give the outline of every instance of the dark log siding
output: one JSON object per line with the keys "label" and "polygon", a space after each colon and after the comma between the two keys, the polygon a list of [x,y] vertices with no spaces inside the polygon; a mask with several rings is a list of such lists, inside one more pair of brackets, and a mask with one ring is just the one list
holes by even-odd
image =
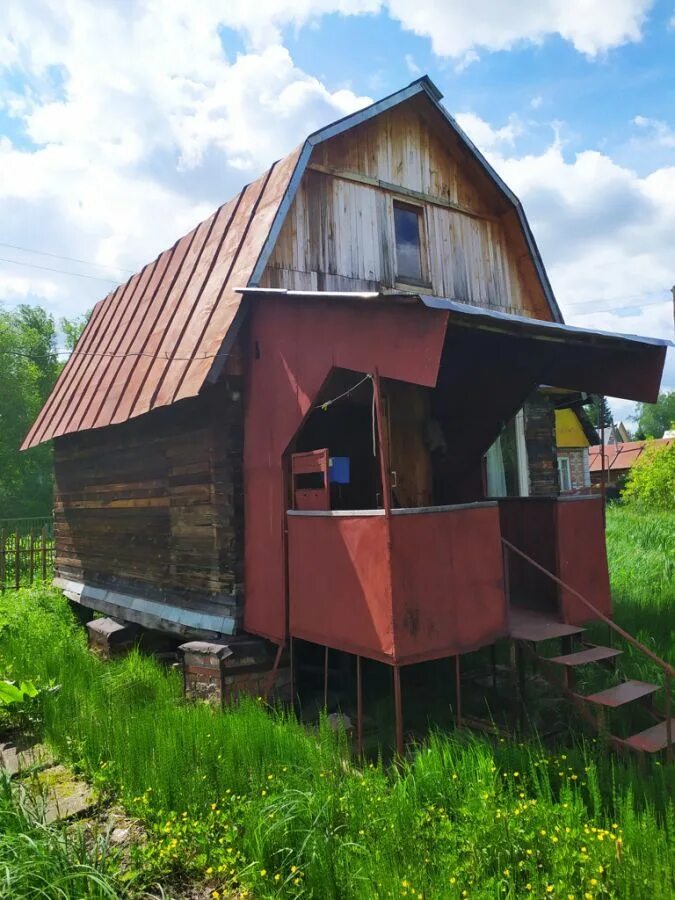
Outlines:
{"label": "dark log siding", "polygon": [[530,496],[554,496],[559,494],[559,483],[555,434],[555,415],[553,403],[549,397],[537,391],[528,398],[524,406],[525,432],[529,469]]}
{"label": "dark log siding", "polygon": [[63,437],[55,441],[55,513],[57,574],[96,585],[180,603],[219,600],[238,618],[243,574],[243,478],[242,473],[243,417],[240,379],[232,378],[201,396],[113,427]]}

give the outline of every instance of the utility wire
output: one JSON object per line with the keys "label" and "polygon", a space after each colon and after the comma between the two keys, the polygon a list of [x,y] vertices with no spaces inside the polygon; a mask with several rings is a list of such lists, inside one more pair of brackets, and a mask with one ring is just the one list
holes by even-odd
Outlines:
{"label": "utility wire", "polygon": [[0,257],[0,262],[4,262],[45,271],[77,277],[106,282],[114,284],[119,284],[121,279],[106,278],[101,276],[97,276],[44,266],[34,263],[32,263]]}
{"label": "utility wire", "polygon": [[75,258],[46,251],[28,248],[22,246],[4,242],[0,242],[0,247],[4,247],[57,259],[61,259],[69,261],[102,268],[119,271],[130,275],[134,274],[132,270],[128,270],[121,267],[98,263],[78,258]]}
{"label": "utility wire", "polygon": [[616,312],[628,309],[641,309],[645,307],[653,306],[668,302],[672,302],[667,298],[665,298],[660,300],[643,303],[637,302],[623,306],[611,307],[605,307],[593,309],[589,309],[583,312],[577,311],[571,308],[568,315],[575,316],[580,316],[591,315],[602,312]]}

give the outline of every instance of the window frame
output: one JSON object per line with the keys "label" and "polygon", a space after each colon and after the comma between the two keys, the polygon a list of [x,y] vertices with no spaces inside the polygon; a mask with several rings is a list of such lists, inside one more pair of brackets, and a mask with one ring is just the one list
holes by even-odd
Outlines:
{"label": "window frame", "polygon": [[[393,241],[394,271],[394,279],[395,285],[409,286],[432,289],[429,266],[427,234],[427,209],[425,204],[415,202],[404,196],[392,195],[391,200],[391,221]],[[417,214],[419,241],[420,262],[421,278],[419,279],[399,273],[398,250],[398,244],[396,236],[395,208],[397,207],[413,211]]]}
{"label": "window frame", "polygon": [[[565,493],[572,490],[572,484],[570,460],[569,455],[558,455],[557,460],[558,466],[559,484],[560,492]],[[567,487],[564,486],[563,470],[566,469],[567,483]]]}

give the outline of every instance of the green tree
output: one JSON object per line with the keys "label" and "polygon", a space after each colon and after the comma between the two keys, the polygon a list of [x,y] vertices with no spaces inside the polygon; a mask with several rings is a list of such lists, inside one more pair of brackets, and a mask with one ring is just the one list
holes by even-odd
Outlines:
{"label": "green tree", "polygon": [[0,310],[0,518],[50,515],[52,507],[53,482],[51,445],[42,445],[25,453],[20,452],[19,447],[55,383],[60,367],[57,355],[55,320],[40,307],[23,305],[13,310]]}
{"label": "green tree", "polygon": [[647,509],[668,511],[675,509],[675,442],[668,446],[656,444],[647,447],[636,463],[631,467],[622,496],[625,501]]}
{"label": "green tree", "polygon": [[675,391],[661,393],[656,404],[638,403],[636,417],[638,425],[636,439],[661,438],[666,430],[675,427]]}
{"label": "green tree", "polygon": [[606,428],[614,424],[613,416],[606,397],[596,395],[587,409],[590,420],[595,428],[600,428],[603,424]]}
{"label": "green tree", "polygon": [[71,354],[75,347],[81,334],[89,320],[93,310],[91,309],[86,311],[83,315],[70,319],[63,317],[59,320],[60,327],[64,335],[65,347]]}

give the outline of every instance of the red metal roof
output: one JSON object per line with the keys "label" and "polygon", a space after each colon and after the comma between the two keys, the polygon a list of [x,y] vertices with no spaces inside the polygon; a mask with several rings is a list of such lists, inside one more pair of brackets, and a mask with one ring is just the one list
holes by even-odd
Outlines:
{"label": "red metal roof", "polygon": [[[675,442],[675,439],[659,439],[644,441],[636,441],[605,445],[604,449],[605,457],[605,469],[619,471],[629,469],[636,462],[647,448],[653,446],[668,446]],[[597,445],[589,448],[589,465],[592,472],[602,472],[601,446]]]}
{"label": "red metal roof", "polygon": [[234,289],[249,282],[301,154],[299,149],[277,163],[170,248],[98,303],[75,351],[64,368],[50,396],[23,443],[22,450],[64,434],[118,423],[187,397],[195,396],[205,383],[242,300]]}

